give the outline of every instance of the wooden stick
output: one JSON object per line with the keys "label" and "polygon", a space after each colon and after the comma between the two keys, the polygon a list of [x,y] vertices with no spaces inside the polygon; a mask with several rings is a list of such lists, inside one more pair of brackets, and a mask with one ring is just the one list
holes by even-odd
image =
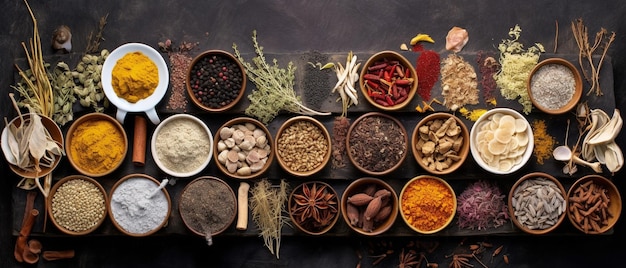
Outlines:
{"label": "wooden stick", "polygon": [[135,166],[145,166],[146,143],[147,121],[143,116],[135,116],[134,134],[133,143],[133,148],[132,161]]}

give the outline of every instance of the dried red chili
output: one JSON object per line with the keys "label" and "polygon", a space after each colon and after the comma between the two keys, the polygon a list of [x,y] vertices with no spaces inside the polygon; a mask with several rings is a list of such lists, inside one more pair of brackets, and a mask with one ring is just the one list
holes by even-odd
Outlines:
{"label": "dried red chili", "polygon": [[416,70],[418,78],[418,89],[417,93],[422,99],[426,101],[430,100],[431,95],[431,91],[437,81],[438,81],[440,72],[440,56],[437,52],[430,50],[424,50],[417,59]]}

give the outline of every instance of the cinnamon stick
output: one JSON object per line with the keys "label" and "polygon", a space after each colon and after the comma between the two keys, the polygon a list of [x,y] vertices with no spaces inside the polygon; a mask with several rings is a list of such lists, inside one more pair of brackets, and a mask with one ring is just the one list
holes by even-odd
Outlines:
{"label": "cinnamon stick", "polygon": [[142,116],[135,116],[134,134],[133,141],[133,150],[132,161],[135,166],[145,166],[146,141],[147,123],[146,119]]}
{"label": "cinnamon stick", "polygon": [[23,224],[19,233],[19,237],[17,238],[14,252],[14,256],[18,262],[24,262],[23,255],[24,251],[27,247],[27,239],[31,231],[35,221],[36,216],[38,216],[39,212],[37,209],[31,209],[31,210]]}
{"label": "cinnamon stick", "polygon": [[75,254],[75,250],[64,250],[60,251],[44,251],[43,254],[43,258],[48,261],[52,261],[56,260],[73,258]]}

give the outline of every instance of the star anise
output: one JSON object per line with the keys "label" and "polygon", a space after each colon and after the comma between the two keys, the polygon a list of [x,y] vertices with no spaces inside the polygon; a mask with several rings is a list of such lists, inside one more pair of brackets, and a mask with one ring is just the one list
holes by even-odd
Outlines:
{"label": "star anise", "polygon": [[314,220],[313,225],[320,227],[328,225],[336,215],[337,209],[337,200],[336,195],[328,191],[327,185],[320,185],[317,183],[312,183],[311,187],[306,183],[302,185],[301,193],[294,193],[294,202],[291,208],[293,214],[301,225],[310,219]]}
{"label": "star anise", "polygon": [[469,258],[471,258],[474,256],[471,254],[454,254],[452,257],[452,261],[449,266],[451,268],[470,268],[475,266],[470,263],[469,262]]}

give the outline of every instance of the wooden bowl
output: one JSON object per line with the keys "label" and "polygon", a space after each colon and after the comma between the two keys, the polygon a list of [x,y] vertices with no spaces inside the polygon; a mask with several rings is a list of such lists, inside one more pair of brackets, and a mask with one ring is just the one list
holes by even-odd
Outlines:
{"label": "wooden bowl", "polygon": [[[457,207],[457,201],[455,192],[449,184],[444,180],[440,178],[428,175],[420,175],[412,179],[404,185],[399,197],[400,203],[399,209],[403,220],[408,227],[417,232],[423,234],[433,234],[439,232],[447,227],[451,223],[455,216]],[[418,204],[409,204],[407,198],[412,195],[406,192],[413,189],[419,189],[426,186],[417,186],[417,185],[430,180],[444,186],[448,193],[447,198],[453,199],[451,201],[450,214],[448,218],[438,226],[431,228],[421,228],[412,224],[408,219],[408,212],[422,211],[424,212],[432,210],[432,204],[428,204],[428,207],[421,208],[422,205]],[[421,195],[422,199],[426,195],[432,195],[433,200],[438,203],[443,201],[439,199],[442,195],[431,191],[426,191]]]}
{"label": "wooden bowl", "polygon": [[[29,179],[44,177],[51,173],[58,165],[63,155],[56,156],[50,167],[39,166],[42,170],[38,172],[33,170],[26,170],[12,163],[12,161],[8,161],[9,157],[15,159],[10,152],[10,146],[8,142],[9,128],[5,127],[2,132],[1,141],[3,151],[11,170],[16,174],[23,178],[31,178]],[[50,135],[50,136],[57,144],[61,150],[64,150],[64,140],[62,132],[59,126],[50,118],[45,116],[39,115],[42,123]],[[8,123],[17,127],[19,127],[22,123],[22,119],[18,115]],[[28,113],[23,115],[24,119],[27,120],[32,116]]]}
{"label": "wooden bowl", "polygon": [[[213,150],[212,151],[213,136],[211,131],[205,123],[199,118],[193,115],[187,114],[176,114],[167,118],[157,126],[152,136],[151,143],[151,148],[152,156],[159,169],[171,176],[182,178],[190,177],[196,175],[206,168],[212,158]],[[173,153],[170,151],[179,152],[182,150],[192,151],[199,154],[197,156],[200,163],[194,165],[189,167],[183,166],[192,162],[181,159],[171,160]],[[164,141],[161,151],[159,143],[163,138],[173,135],[160,135],[162,132],[172,134],[184,128],[176,124],[184,121],[186,130],[198,133],[181,133],[183,136],[172,137],[172,141]],[[199,140],[192,142],[185,140],[190,135],[202,135],[201,138],[205,137],[208,144],[198,144]],[[193,145],[199,148],[190,148]]]}
{"label": "wooden bowl", "polygon": [[[143,199],[139,198],[150,194],[159,187],[160,182],[151,176],[143,174],[129,174],[118,180],[113,186],[110,191],[107,206],[110,218],[114,226],[121,232],[129,236],[138,237],[142,237],[152,235],[164,227],[168,222],[171,212],[171,198],[165,187],[160,190],[161,196],[158,192],[150,199]],[[131,210],[135,209],[137,204],[144,207],[139,207],[139,209],[148,209],[152,211],[160,208],[153,206],[148,203],[144,205],[142,202],[158,201],[159,200],[165,200],[167,204],[162,219],[149,219],[143,218],[144,214],[137,214],[133,215]],[[133,223],[141,224],[141,227],[128,226],[128,224],[119,220],[125,214],[130,215]],[[118,196],[118,190],[122,193],[135,193],[135,195],[125,196]],[[153,225],[153,229],[145,230],[142,229]],[[139,181],[143,181],[141,186],[134,185]]]}
{"label": "wooden bowl", "polygon": [[[512,187],[508,196],[508,209],[511,220],[516,227],[529,234],[538,235],[546,234],[556,229],[563,221],[566,215],[566,192],[561,183],[554,177],[548,174],[541,172],[533,172],[521,177]],[[527,213],[522,204],[519,204],[519,201],[514,201],[514,194],[521,189],[517,189],[522,186],[528,180],[538,179],[539,178],[544,178],[554,183],[558,189],[558,193],[563,197],[562,206],[562,212],[551,226],[544,228],[530,228],[519,220],[526,216],[521,213]],[[529,195],[533,194],[537,196],[543,196],[545,188],[540,195],[539,190],[532,191]],[[535,206],[531,205],[526,207],[530,211],[535,209]],[[543,185],[539,189],[550,186]],[[558,202],[559,198],[557,197],[555,202]],[[555,211],[558,211],[555,206]]]}
{"label": "wooden bowl", "polygon": [[[389,111],[395,111],[403,108],[411,102],[417,90],[418,84],[418,77],[413,64],[400,54],[394,51],[381,51],[371,56],[362,67],[359,79],[359,83],[361,91],[365,99],[372,105],[380,110]],[[369,93],[367,83],[366,74],[370,73],[374,73],[378,72],[369,70],[374,66],[385,62],[397,62],[400,67],[404,70],[405,74],[403,74],[404,78],[410,78],[413,80],[406,88],[408,89],[405,96],[403,98],[404,100],[399,102],[395,102],[391,105],[385,102],[378,103],[375,98],[370,96]],[[382,69],[384,72],[393,73],[395,70],[386,70]],[[394,94],[389,95],[395,100],[397,96]],[[409,77],[406,77],[406,70],[408,70]],[[402,99],[398,97],[397,99]]]}
{"label": "wooden bowl", "polygon": [[[116,170],[124,162],[128,149],[128,139],[125,131],[122,125],[113,117],[103,113],[94,112],[82,116],[74,121],[71,125],[66,134],[66,151],[67,157],[72,167],[82,174],[91,177],[101,177],[109,174]],[[114,130],[117,133],[99,133],[103,137],[93,137],[94,142],[99,141],[106,135],[112,135],[118,133],[122,136],[123,142],[123,147],[121,151],[121,155],[115,155],[115,158],[120,158],[115,162],[110,163],[108,168],[106,168],[98,172],[94,172],[87,169],[82,162],[85,158],[81,155],[74,155],[73,148],[77,129],[82,126],[86,126],[91,127],[92,123],[97,121],[103,121],[112,125]],[[101,152],[97,152],[90,147],[81,149],[86,151],[82,155],[96,155],[100,158],[108,157],[112,155],[102,155]],[[93,159],[90,161],[102,163],[102,160],[98,159]]]}
{"label": "wooden bowl", "polygon": [[[186,79],[186,86],[189,97],[196,106],[208,112],[221,112],[232,108],[241,100],[245,92],[247,80],[245,70],[241,63],[231,54],[225,51],[219,50],[208,50],[195,57],[191,62]],[[210,100],[216,100],[217,96],[211,95],[217,83],[220,87],[227,86],[225,82],[231,79],[239,80],[240,87],[231,89],[227,91],[229,94],[223,102],[218,102],[214,103]],[[211,67],[218,67],[221,69],[214,72],[207,70],[202,74],[202,70],[196,70],[200,64]],[[206,75],[208,78],[203,78],[207,83],[201,83],[198,79],[198,73],[202,76]],[[235,69],[229,70],[224,65],[235,66]],[[197,93],[198,89],[204,89],[201,93]],[[224,72],[221,78],[218,74]],[[222,77],[226,77],[225,81]]]}
{"label": "wooden bowl", "polygon": [[[532,155],[534,146],[534,138],[532,128],[526,118],[518,112],[509,108],[495,108],[488,111],[478,118],[470,130],[470,150],[473,157],[476,162],[480,167],[489,172],[495,174],[511,174],[519,170],[528,162]],[[524,126],[524,130],[519,132],[517,130],[509,136],[511,140],[506,144],[507,146],[504,151],[499,154],[499,158],[494,157],[490,150],[490,142],[496,140],[495,136],[499,128],[488,130],[488,124],[501,121],[496,118],[507,115],[513,117],[520,126]],[[517,146],[513,146],[513,139],[516,139]],[[525,149],[523,149],[521,144],[525,144]]]}
{"label": "wooden bowl", "polygon": [[[339,196],[332,186],[327,183],[319,181],[308,181],[310,182],[305,182],[295,187],[289,196],[288,207],[289,217],[296,228],[302,232],[311,235],[321,235],[326,233],[334,227],[340,216]],[[303,199],[305,200],[318,200],[314,206],[324,206],[328,212],[321,212],[326,210],[320,210],[320,222],[313,219],[313,214],[306,216],[303,222],[299,213],[309,209],[297,205],[297,199],[307,197],[303,190],[305,186],[311,198]],[[320,193],[320,199],[316,199],[316,193]],[[321,222],[326,223],[322,226],[316,226]],[[329,207],[335,207],[333,209]]]}
{"label": "wooden bowl", "polygon": [[[375,236],[380,235],[389,230],[393,226],[398,214],[398,198],[394,189],[386,182],[380,179],[371,177],[364,177],[355,180],[347,186],[343,193],[341,200],[341,210],[343,218],[346,223],[354,232],[367,236]],[[363,220],[359,215],[357,223],[353,225],[351,219],[355,217],[354,212],[348,206],[348,201],[356,194],[367,193],[368,195],[375,196],[375,192],[382,189],[386,190],[390,192],[390,194],[384,202],[390,202],[391,209],[390,214],[379,222],[374,221],[372,231],[367,231],[362,228]],[[366,210],[368,204],[361,206],[357,206],[357,213],[360,214]],[[373,191],[368,187],[375,187]]]}
{"label": "wooden bowl", "polygon": [[[573,64],[566,60],[561,58],[548,58],[537,64],[532,70],[527,81],[527,85],[528,93],[533,104],[536,108],[547,114],[563,114],[569,111],[575,107],[581,98],[583,89],[582,80],[581,76],[578,70]],[[547,97],[551,97],[556,98],[565,95],[570,95],[569,101],[557,101],[553,103],[548,103],[539,100],[540,96]],[[558,76],[567,75],[571,75],[571,79],[566,84],[562,81],[554,81]],[[539,89],[539,81],[551,82],[550,86],[544,90]],[[557,73],[549,75],[546,79],[547,74],[543,74],[547,69]],[[541,71],[541,79],[537,74]],[[572,74],[567,74],[568,70]],[[565,67],[564,70],[560,68]]]}
{"label": "wooden bowl", "polygon": [[[178,208],[182,220],[185,225],[190,231],[199,236],[205,237],[207,235],[204,231],[194,227],[192,218],[191,217],[182,206],[184,198],[202,198],[206,205],[210,206],[214,206],[216,202],[221,202],[227,199],[231,200],[233,204],[232,208],[232,215],[229,215],[224,225],[215,230],[211,230],[211,235],[213,236],[223,233],[234,221],[237,214],[237,199],[231,187],[221,179],[211,176],[203,176],[195,179],[185,186],[180,195],[178,201]],[[220,185],[226,189],[222,195],[211,196],[204,193],[198,196],[191,196],[188,192],[194,184],[201,183],[205,180],[210,181]],[[213,213],[213,208],[199,208],[192,210],[197,215],[203,215],[209,213]]]}
{"label": "wooden bowl", "polygon": [[[269,131],[265,125],[259,121],[255,119],[247,117],[239,117],[230,120],[222,125],[215,133],[213,145],[213,155],[214,161],[222,173],[232,178],[247,180],[256,178],[266,173],[270,167],[274,159],[275,151],[273,147],[273,139]],[[236,161],[243,164],[247,167],[253,164],[247,157],[250,152],[257,152],[262,149],[267,153],[265,163],[260,170],[251,171],[247,176],[247,171],[238,172],[242,168],[237,168],[234,172],[230,172],[227,167],[228,158],[227,153],[235,147],[243,154],[243,158]],[[255,140],[253,147],[247,148],[250,142],[245,142],[239,138],[235,139],[232,135],[227,135],[231,131],[226,129],[231,129],[237,126],[242,126],[245,128],[241,132],[245,133],[249,132]],[[258,137],[260,134],[255,135],[255,130],[260,130],[264,135],[265,141]],[[233,146],[230,149],[225,141],[231,137]],[[241,143],[244,143],[244,149],[241,148]],[[264,143],[268,146],[263,146]],[[269,149],[264,149],[269,147]]]}
{"label": "wooden bowl", "polygon": [[[277,132],[274,142],[274,146],[276,153],[276,158],[281,168],[290,174],[299,177],[306,177],[314,174],[325,168],[331,157],[331,138],[329,132],[321,122],[309,116],[296,116],[289,119],[282,124]],[[294,125],[302,123],[308,123],[321,132],[322,137],[313,137],[309,135],[305,138],[309,141],[317,139],[320,144],[324,138],[326,142],[326,147],[321,145],[317,146],[306,146],[300,143],[305,133],[310,133],[315,129],[302,129],[308,125],[299,127],[291,137],[283,137],[288,129]],[[311,167],[305,167],[301,166],[311,162],[310,158],[319,158],[317,166]],[[298,170],[292,167],[291,159],[298,159],[302,161],[296,165],[303,170]],[[298,155],[287,155],[289,151],[294,151]],[[286,151],[289,146],[295,146],[287,151]]]}
{"label": "wooden bowl", "polygon": [[[400,121],[389,115],[378,112],[370,112],[359,116],[350,126],[347,133],[346,144],[346,149],[350,162],[360,171],[371,176],[384,176],[398,169],[403,163],[407,156],[409,148],[409,141],[406,129],[404,127]],[[368,169],[366,166],[373,164],[376,160],[372,158],[375,154],[380,154],[379,152],[387,147],[385,143],[391,143],[387,139],[387,137],[382,137],[373,144],[367,147],[371,150],[372,157],[363,157],[355,150],[353,150],[353,145],[357,139],[361,139],[361,137],[357,137],[357,126],[367,118],[379,118],[394,123],[403,136],[404,147],[401,154],[397,159],[397,163],[392,166],[385,169],[375,170]],[[359,163],[361,158],[361,162],[370,159],[370,160],[364,167],[363,163]],[[372,131],[378,131],[373,129],[372,129]]]}
{"label": "wooden bowl", "polygon": [[[63,178],[53,185],[47,198],[46,199],[46,207],[50,220],[57,229],[66,234],[77,236],[88,234],[99,228],[106,218],[107,212],[107,195],[105,190],[100,183],[89,177],[81,175],[71,175]],[[75,228],[81,230],[75,230],[62,221],[66,220],[60,218],[64,216],[59,216],[59,220],[55,214],[55,202],[60,202],[58,199],[62,197],[57,196],[60,187],[75,180],[82,180],[94,186],[101,195],[103,203],[91,204],[97,206],[102,206],[102,215],[95,221],[90,223],[91,227],[87,228],[85,227]],[[73,194],[66,193],[66,190],[63,190],[63,194],[69,194],[64,198],[74,198],[70,201],[79,202],[92,202],[95,200],[91,194],[95,193],[90,190],[81,189]],[[93,210],[87,209],[75,209],[81,207],[77,205],[73,205],[64,210],[66,214],[70,214],[77,218],[81,218],[93,212]]]}
{"label": "wooden bowl", "polygon": [[[454,115],[443,112],[437,112],[429,115],[422,119],[416,126],[412,135],[412,151],[418,164],[425,170],[432,174],[440,175],[452,173],[463,165],[469,153],[470,142],[469,141],[469,132],[466,126],[459,118]],[[435,122],[445,123],[448,119],[455,125],[454,129],[448,132],[442,131],[441,137],[437,136],[436,131],[441,128],[429,127]],[[430,149],[424,148],[424,144],[428,142],[435,146],[430,154]],[[447,154],[452,154],[454,158],[443,157],[444,160],[437,160],[438,156],[442,157]],[[432,131],[437,137],[436,141],[432,141],[429,134]],[[437,148],[441,148],[443,144],[443,151],[439,152]],[[428,153],[428,157],[424,153],[425,149]],[[452,146],[449,149],[445,149],[448,145]],[[423,127],[428,130],[420,129]]]}
{"label": "wooden bowl", "polygon": [[[593,174],[582,177],[572,184],[568,192],[568,204],[567,215],[571,223],[580,231],[587,234],[602,234],[614,227],[620,216],[622,209],[622,200],[618,189],[612,181],[602,176]],[[600,186],[606,190],[604,194],[608,199],[606,210],[605,214],[612,215],[607,217],[604,224],[599,224],[598,229],[593,229],[589,222],[586,230],[583,222],[578,222],[576,213],[577,214],[581,215],[575,211],[587,210],[593,207],[596,203],[584,204],[582,209],[573,204],[581,202],[574,202],[575,199],[580,197],[578,191],[582,189],[589,189],[588,183],[594,183],[594,188]],[[595,210],[591,215],[597,215],[601,217],[604,217],[600,210]],[[598,192],[600,196],[598,199],[603,199],[603,195]],[[599,200],[599,202],[603,202],[603,200]]]}

